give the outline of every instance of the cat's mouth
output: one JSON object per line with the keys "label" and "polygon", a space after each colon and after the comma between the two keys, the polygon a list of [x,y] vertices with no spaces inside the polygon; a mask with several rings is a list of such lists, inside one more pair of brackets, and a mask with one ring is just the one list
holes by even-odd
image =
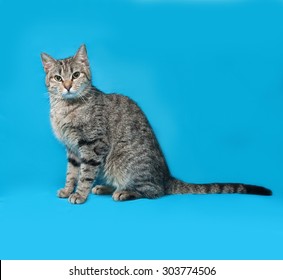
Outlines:
{"label": "cat's mouth", "polygon": [[62,95],[63,99],[73,99],[79,97],[81,97],[82,92],[83,92],[87,85],[85,84],[83,85],[76,91],[71,91],[73,90],[63,92]]}

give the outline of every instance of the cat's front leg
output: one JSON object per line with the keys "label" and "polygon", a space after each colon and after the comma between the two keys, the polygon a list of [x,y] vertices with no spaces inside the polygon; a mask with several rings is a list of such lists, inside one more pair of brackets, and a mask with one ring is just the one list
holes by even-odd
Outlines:
{"label": "cat's front leg", "polygon": [[67,157],[68,161],[67,168],[66,180],[65,187],[61,189],[58,190],[57,195],[58,197],[63,198],[67,198],[69,197],[71,193],[73,193],[75,187],[78,179],[80,164],[80,159],[69,150],[67,152]]}
{"label": "cat's front leg", "polygon": [[69,196],[69,202],[76,204],[80,204],[85,202],[89,194],[94,181],[96,179],[100,166],[104,159],[105,155],[107,152],[107,146],[105,142],[101,140],[96,140],[94,141],[80,141],[79,143],[80,161],[81,159],[79,178],[77,186],[76,192]]}

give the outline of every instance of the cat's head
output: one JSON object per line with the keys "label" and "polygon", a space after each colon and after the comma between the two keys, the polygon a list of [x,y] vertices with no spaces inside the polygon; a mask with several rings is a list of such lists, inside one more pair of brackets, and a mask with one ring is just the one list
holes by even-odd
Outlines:
{"label": "cat's head", "polygon": [[91,74],[87,54],[85,45],[82,45],[78,50],[76,54],[72,57],[60,60],[56,60],[46,53],[42,53],[41,56],[42,62],[46,73],[46,77],[45,81],[48,88],[49,93],[56,95],[57,98],[68,99],[74,99],[83,97],[88,88],[91,86]]}

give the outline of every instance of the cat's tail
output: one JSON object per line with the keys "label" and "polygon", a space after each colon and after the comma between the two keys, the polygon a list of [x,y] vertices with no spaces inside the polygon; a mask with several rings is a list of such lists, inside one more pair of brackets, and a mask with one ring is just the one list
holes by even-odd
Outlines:
{"label": "cat's tail", "polygon": [[268,196],[272,195],[272,191],[266,188],[259,186],[245,184],[239,183],[220,183],[198,184],[194,184],[186,183],[172,177],[168,182],[166,189],[166,194],[236,194],[234,193],[243,194],[251,194]]}

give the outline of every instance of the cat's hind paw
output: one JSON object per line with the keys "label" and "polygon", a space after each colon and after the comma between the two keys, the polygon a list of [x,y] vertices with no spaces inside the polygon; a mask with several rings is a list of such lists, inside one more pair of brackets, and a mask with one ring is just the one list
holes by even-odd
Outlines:
{"label": "cat's hind paw", "polygon": [[65,188],[61,188],[63,189],[59,189],[57,192],[57,196],[60,198],[68,198],[70,196],[72,192]]}
{"label": "cat's hind paw", "polygon": [[69,197],[69,199],[68,199],[70,203],[75,204],[81,204],[85,202],[86,201],[86,197],[84,197],[78,193],[72,193]]}
{"label": "cat's hind paw", "polygon": [[139,193],[132,191],[115,191],[112,196],[113,200],[118,201],[134,200],[135,199],[141,198],[141,195]]}
{"label": "cat's hind paw", "polygon": [[98,195],[108,195],[113,193],[114,192],[114,188],[109,186],[97,185],[96,186],[92,188],[92,193]]}

